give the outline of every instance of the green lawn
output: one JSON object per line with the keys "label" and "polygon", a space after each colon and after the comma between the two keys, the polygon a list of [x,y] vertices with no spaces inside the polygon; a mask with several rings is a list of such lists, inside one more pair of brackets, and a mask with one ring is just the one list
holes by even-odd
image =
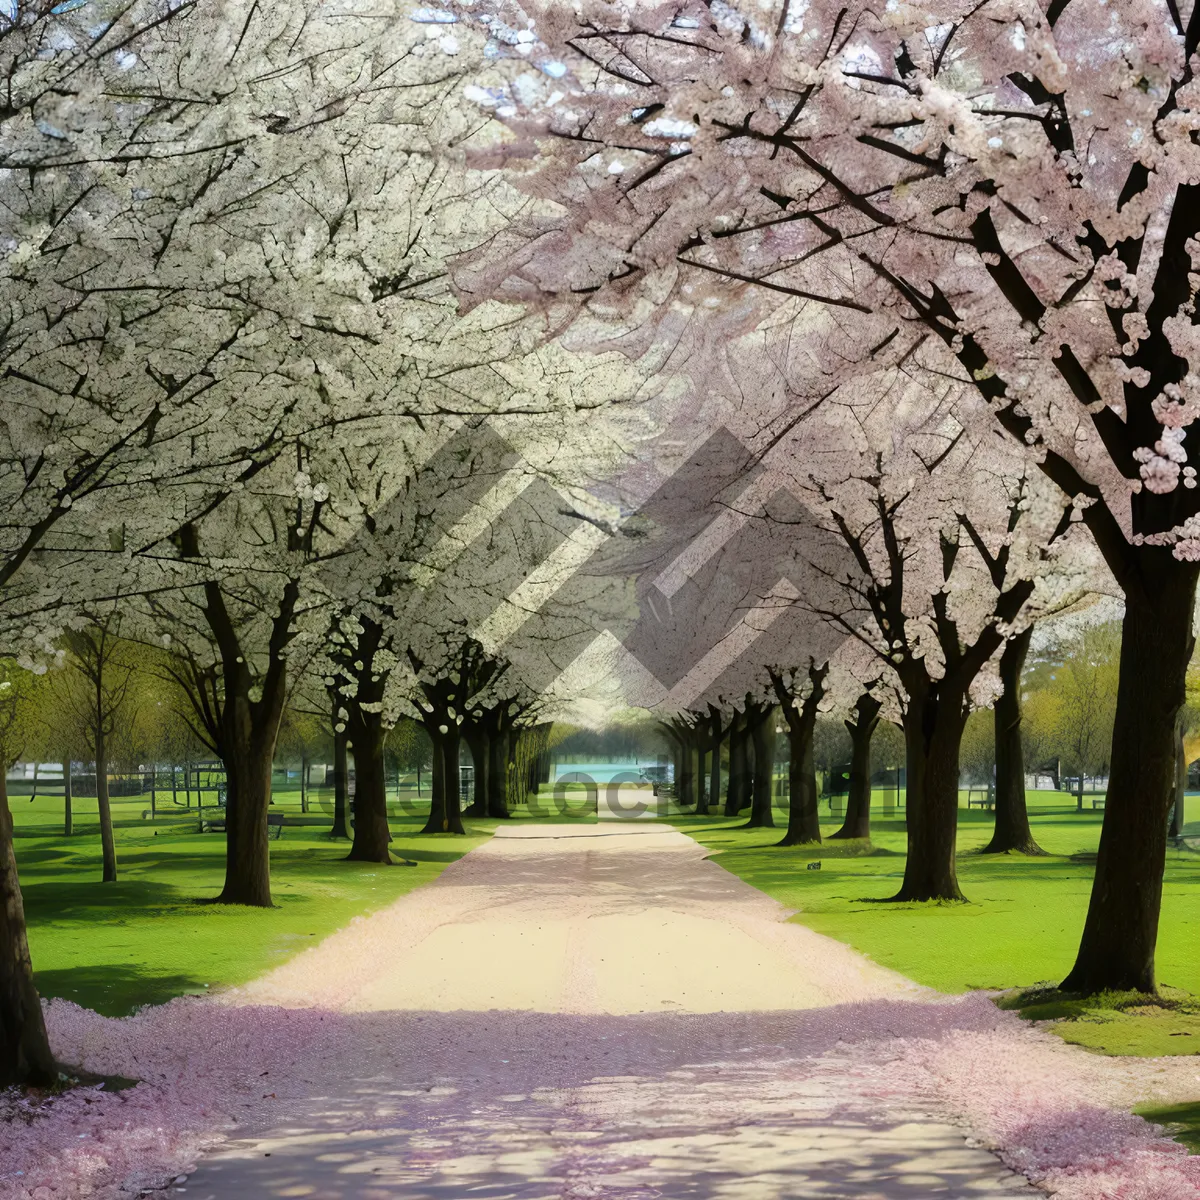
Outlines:
{"label": "green lawn", "polygon": [[[776,847],[787,815],[777,811],[778,831],[738,829],[745,819],[671,817],[671,822],[711,849],[718,864],[798,911],[793,919],[847,944],[916,981],[946,991],[1024,988],[1061,979],[1071,967],[1085,915],[1103,812],[1063,805],[1062,793],[1030,793],[1030,813],[1036,836],[1048,857],[984,856],[977,853],[990,837],[992,815],[978,809],[960,811],[958,871],[967,904],[894,904],[886,901],[899,887],[904,867],[905,833],[902,820],[873,813],[873,844],[828,842],[816,848]],[[1170,850],[1168,859],[1158,957],[1159,982],[1197,996],[1200,988],[1200,852]],[[1153,1023],[1154,1036],[1146,1042],[1148,1013],[1127,1016],[1108,1007],[1112,1019],[1097,1011],[1059,1031],[1093,1048],[1138,1053],[1181,1053],[1200,1036],[1200,1020],[1188,1012],[1171,1010]],[[1200,818],[1200,796],[1188,797],[1188,818]],[[822,828],[826,837],[841,824],[823,813]],[[821,870],[805,869],[820,860]]]}
{"label": "green lawn", "polygon": [[[500,821],[467,819],[468,837],[419,835],[429,804],[392,805],[393,853],[418,862],[415,868],[343,862],[349,843],[329,840],[329,794],[313,793],[308,826],[288,826],[271,846],[274,910],[258,910],[196,903],[219,893],[224,872],[224,836],[197,833],[196,811],[173,807],[168,791],[155,819],[148,818],[149,796],[113,798],[119,877],[117,884],[101,884],[99,827],[95,799],[75,798],[75,835],[62,836],[62,797],[12,795],[17,851],[37,983],[42,996],[64,997],[109,1015],[124,1015],[141,1005],[249,980],[365,912],[376,910],[421,884],[430,882],[450,863],[487,839]],[[278,794],[278,806],[289,819],[300,819],[298,792]],[[526,809],[516,808],[517,820],[529,819]]]}

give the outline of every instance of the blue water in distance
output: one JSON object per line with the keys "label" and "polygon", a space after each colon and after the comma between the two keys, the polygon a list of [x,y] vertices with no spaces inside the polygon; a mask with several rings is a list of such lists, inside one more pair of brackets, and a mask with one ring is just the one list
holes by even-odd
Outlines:
{"label": "blue water in distance", "polygon": [[[644,760],[638,763],[632,761],[618,762],[566,762],[554,764],[554,781],[560,780],[585,782],[589,779],[597,783],[607,784],[616,776],[622,776],[630,782],[635,782],[641,778],[640,772],[646,768],[656,768],[660,777],[665,764],[657,764],[651,760]],[[668,779],[673,773],[671,766],[665,766]]]}

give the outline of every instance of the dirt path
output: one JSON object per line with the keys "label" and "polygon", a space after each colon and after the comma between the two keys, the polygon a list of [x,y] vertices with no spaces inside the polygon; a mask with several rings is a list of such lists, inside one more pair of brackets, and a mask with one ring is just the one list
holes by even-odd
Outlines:
{"label": "dirt path", "polygon": [[602,822],[596,825],[514,826],[451,867],[436,882],[344,930],[224,1001],[333,1009],[370,1025],[372,1039],[391,1048],[356,1062],[334,1061],[319,1083],[278,1095],[275,1119],[256,1114],[244,1139],[207,1158],[187,1184],[188,1200],[447,1198],[582,1198],[719,1197],[994,1198],[1034,1194],[1025,1181],[910,1095],[881,1101],[878,1080],[838,1054],[846,1036],[875,1028],[901,1036],[921,1029],[943,999],[794,923],[778,904],[706,860],[701,846],[659,823]]}
{"label": "dirt path", "polygon": [[739,1012],[803,1009],[887,997],[917,998],[924,990],[824,936],[785,922],[786,912],[778,903],[704,858],[706,851],[691,839],[659,822],[513,825],[448,869],[438,880],[364,921],[358,921],[229,997],[230,1001],[360,1011],[518,1010],[560,1013]]}

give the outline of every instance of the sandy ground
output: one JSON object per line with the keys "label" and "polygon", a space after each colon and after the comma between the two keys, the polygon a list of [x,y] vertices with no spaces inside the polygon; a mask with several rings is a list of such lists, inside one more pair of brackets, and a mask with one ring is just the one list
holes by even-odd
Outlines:
{"label": "sandy ground", "polygon": [[596,825],[512,826],[447,870],[436,882],[336,934],[251,985],[223,996],[224,1003],[330,1008],[392,1027],[397,1040],[432,1038],[437,1061],[340,1065],[311,1092],[282,1098],[273,1124],[260,1115],[240,1140],[205,1159],[186,1185],[189,1200],[295,1197],[358,1200],[488,1197],[648,1200],[652,1197],[850,1197],[881,1200],[1039,1195],[955,1125],[903,1098],[881,1104],[877,1080],[837,1058],[846,1019],[902,1032],[945,999],[794,923],[778,904],[708,861],[695,841],[656,823],[606,820]]}
{"label": "sandy ground", "polygon": [[781,905],[704,858],[706,851],[691,839],[661,824],[613,822],[590,825],[513,826],[448,869],[439,879],[365,921],[356,922],[251,984],[225,996],[230,1002],[330,1007],[350,1011],[509,1009],[560,1013],[739,1012],[799,1009],[888,997],[918,998],[924,990],[832,940],[786,921]]}

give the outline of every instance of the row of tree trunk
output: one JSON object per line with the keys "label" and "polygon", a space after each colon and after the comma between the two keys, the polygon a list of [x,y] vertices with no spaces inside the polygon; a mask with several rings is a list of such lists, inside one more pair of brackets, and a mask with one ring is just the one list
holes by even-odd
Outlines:
{"label": "row of tree trunk", "polygon": [[[727,744],[729,769],[724,815],[733,818],[749,808],[748,828],[774,826],[771,793],[777,711],[785,721],[789,740],[789,806],[787,831],[780,846],[821,842],[813,747],[816,721],[828,667],[810,664],[806,686],[796,695],[797,679],[771,674],[779,709],[749,694],[727,720],[713,707],[708,714],[682,714],[665,726],[674,742],[677,800],[703,814],[719,800],[721,744]],[[999,664],[1003,691],[994,708],[996,775],[993,836],[982,853],[1042,854],[1029,825],[1025,791],[1025,768],[1021,728],[1020,682],[1032,632],[1028,629],[1007,642]],[[918,861],[913,875],[933,880],[931,891],[939,890],[938,876],[955,849],[958,803],[958,742],[949,737],[942,762],[929,763],[923,742],[929,721],[906,720],[906,733],[923,744],[908,755],[906,811],[910,830],[910,857],[915,845]],[[837,839],[865,839],[870,837],[871,741],[881,716],[881,702],[869,691],[862,693],[845,724],[852,744],[846,812],[842,827],[830,837]],[[710,783],[706,792],[704,782],[705,754],[711,755]],[[953,802],[939,807],[929,801],[944,791]],[[942,880],[940,890],[957,890],[957,883]],[[926,831],[923,838],[912,839],[913,826]],[[1177,769],[1183,770],[1182,751],[1176,754]],[[1180,775],[1175,780],[1176,795],[1181,794]]]}

